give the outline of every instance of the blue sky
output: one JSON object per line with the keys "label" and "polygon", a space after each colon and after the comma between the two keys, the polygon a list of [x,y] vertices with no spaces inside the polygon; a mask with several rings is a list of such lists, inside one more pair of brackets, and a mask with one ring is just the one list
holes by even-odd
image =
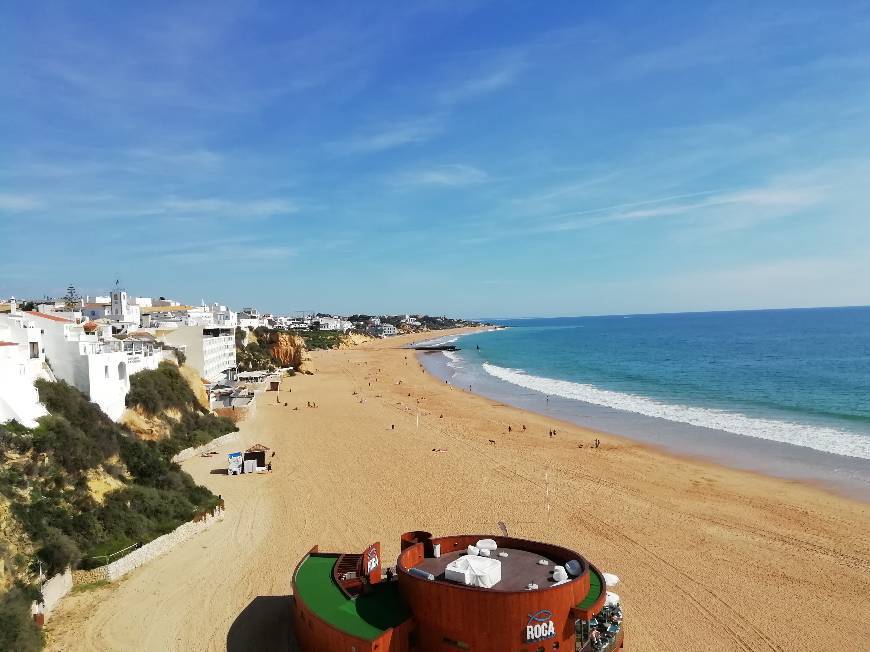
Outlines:
{"label": "blue sky", "polygon": [[118,277],[132,294],[211,300],[281,312],[295,310],[444,313],[471,316],[539,316],[870,303],[870,8],[867,3],[771,2],[658,2],[199,3],[4,3],[0,22],[0,296],[62,293],[71,282],[84,292],[106,290]]}

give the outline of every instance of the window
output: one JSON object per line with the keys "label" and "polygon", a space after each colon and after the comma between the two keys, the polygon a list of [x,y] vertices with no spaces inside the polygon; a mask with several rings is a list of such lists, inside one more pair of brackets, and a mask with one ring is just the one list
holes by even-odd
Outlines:
{"label": "window", "polygon": [[39,357],[39,346],[38,342],[29,342],[30,354],[31,359]]}
{"label": "window", "polygon": [[109,377],[109,368],[107,364],[104,369],[104,375],[105,379],[108,379]]}

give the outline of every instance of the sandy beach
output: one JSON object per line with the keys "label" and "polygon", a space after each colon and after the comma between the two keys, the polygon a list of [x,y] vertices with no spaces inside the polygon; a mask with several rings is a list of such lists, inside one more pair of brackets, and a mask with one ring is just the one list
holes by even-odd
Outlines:
{"label": "sandy beach", "polygon": [[316,543],[322,550],[361,551],[370,541],[381,540],[386,560],[397,555],[399,534],[419,528],[436,533],[496,533],[502,520],[512,535],[548,541],[576,549],[602,569],[620,575],[628,650],[864,650],[870,641],[870,506],[809,486],[668,455],[626,439],[600,434],[514,408],[454,388],[425,372],[412,352],[399,348],[414,338],[403,336],[341,350],[313,352],[308,366],[314,373],[285,379],[280,394],[264,393],[253,416],[243,423],[239,448],[258,441],[276,451],[273,474],[227,477],[224,455],[188,460],[183,468],[226,500],[225,520],[136,571],[114,586],[73,594],[65,600],[47,627],[50,650],[292,650],[289,622],[290,576],[297,561]]}

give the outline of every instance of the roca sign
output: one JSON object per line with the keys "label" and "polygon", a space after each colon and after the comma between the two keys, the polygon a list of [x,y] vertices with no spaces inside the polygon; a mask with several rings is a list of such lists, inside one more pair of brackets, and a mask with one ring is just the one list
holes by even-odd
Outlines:
{"label": "roca sign", "polygon": [[368,549],[366,564],[366,569],[367,573],[370,573],[376,569],[379,565],[379,560],[377,551],[373,546]]}
{"label": "roca sign", "polygon": [[525,635],[525,642],[530,643],[539,641],[554,637],[556,633],[555,627],[552,619],[553,613],[548,610],[542,610],[534,614],[529,615],[529,620],[526,626]]}

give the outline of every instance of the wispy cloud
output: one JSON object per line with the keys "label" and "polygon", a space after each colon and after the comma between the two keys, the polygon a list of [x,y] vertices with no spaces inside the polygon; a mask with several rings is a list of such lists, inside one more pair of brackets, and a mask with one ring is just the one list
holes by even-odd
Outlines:
{"label": "wispy cloud", "polygon": [[525,67],[524,61],[519,57],[515,57],[501,65],[485,71],[478,76],[458,82],[438,93],[438,102],[447,105],[452,105],[471,100],[500,90],[514,83]]}
{"label": "wispy cloud", "polygon": [[19,213],[33,211],[39,209],[42,205],[40,199],[34,196],[28,195],[0,193],[0,212]]}
{"label": "wispy cloud", "polygon": [[421,119],[402,122],[394,125],[369,130],[368,132],[344,142],[338,142],[332,143],[331,148],[339,153],[346,154],[371,153],[383,151],[407,145],[425,142],[431,139],[443,131],[442,120],[436,117],[428,117]]}
{"label": "wispy cloud", "polygon": [[158,203],[153,212],[174,214],[182,216],[203,216],[253,218],[288,215],[298,212],[299,208],[294,202],[283,198],[275,198],[257,199],[248,201],[240,200],[231,200],[213,197],[215,198],[170,198]]}
{"label": "wispy cloud", "polygon": [[392,180],[398,186],[434,186],[459,187],[483,183],[489,179],[489,175],[481,169],[474,166],[461,164],[450,164],[418,169],[402,173]]}
{"label": "wispy cloud", "polygon": [[[767,186],[752,189],[728,191],[711,191],[645,200],[612,207],[587,210],[577,213],[570,219],[560,219],[542,227],[541,231],[566,231],[584,229],[611,223],[648,220],[654,218],[676,217],[691,214],[702,220],[712,209],[730,207],[755,211],[742,219],[739,225],[735,222],[727,220],[728,215],[718,215],[726,219],[719,226],[748,226],[753,222],[801,209],[817,203],[823,197],[819,188],[798,188]],[[773,214],[763,211],[774,210]]]}

